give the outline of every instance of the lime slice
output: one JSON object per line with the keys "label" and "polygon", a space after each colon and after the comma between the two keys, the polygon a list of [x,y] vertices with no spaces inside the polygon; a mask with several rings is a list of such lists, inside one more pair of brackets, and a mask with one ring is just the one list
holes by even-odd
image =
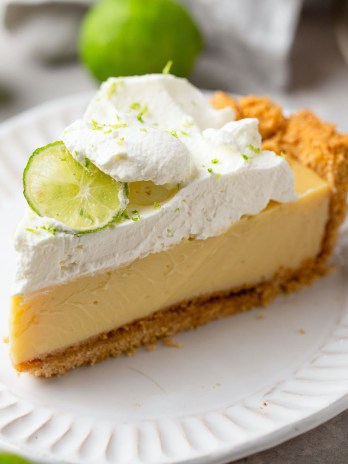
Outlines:
{"label": "lime slice", "polygon": [[85,167],[75,160],[62,142],[58,141],[36,150],[29,159],[23,175],[24,195],[29,205],[38,215],[55,219],[77,233],[87,233],[96,231],[104,228],[119,218],[127,206],[127,185],[119,182],[104,173],[87,160]]}
{"label": "lime slice", "polygon": [[130,207],[135,206],[147,206],[162,203],[168,200],[176,194],[179,189],[178,186],[168,188],[165,186],[155,184],[151,181],[140,181],[138,182],[133,182],[128,184],[129,192],[129,197]]}

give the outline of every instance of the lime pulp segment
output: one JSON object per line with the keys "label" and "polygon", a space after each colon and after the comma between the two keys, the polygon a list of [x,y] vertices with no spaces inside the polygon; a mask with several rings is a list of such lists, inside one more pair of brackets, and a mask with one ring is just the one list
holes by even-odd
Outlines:
{"label": "lime pulp segment", "polygon": [[23,175],[24,195],[29,205],[38,215],[55,219],[63,224],[76,233],[87,233],[102,229],[117,219],[123,212],[127,204],[127,191],[126,184],[117,181],[99,170],[96,166],[89,162],[84,166],[75,160],[62,142],[58,141],[36,150],[29,159]]}

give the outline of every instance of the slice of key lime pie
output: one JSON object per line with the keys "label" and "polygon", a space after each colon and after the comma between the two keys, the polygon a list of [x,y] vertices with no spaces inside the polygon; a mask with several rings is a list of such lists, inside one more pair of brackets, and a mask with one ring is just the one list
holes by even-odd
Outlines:
{"label": "slice of key lime pie", "polygon": [[111,78],[103,84],[82,117],[65,129],[59,140],[35,151],[29,159],[23,175],[25,196],[29,207],[16,233],[17,267],[10,321],[10,346],[13,363],[17,370],[47,377],[62,374],[75,367],[132,351],[139,346],[153,343],[156,339],[199,326],[212,320],[270,302],[278,293],[298,289],[326,271],[326,263],[345,213],[348,178],[348,138],[336,133],[333,126],[322,123],[307,111],[285,119],[278,107],[265,98],[245,97],[237,101],[222,93],[216,95],[211,104],[202,93],[187,81],[170,75]]}

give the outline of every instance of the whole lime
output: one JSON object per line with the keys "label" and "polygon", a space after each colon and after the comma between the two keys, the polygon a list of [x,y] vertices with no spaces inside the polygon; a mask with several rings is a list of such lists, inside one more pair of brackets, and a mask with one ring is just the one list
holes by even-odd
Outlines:
{"label": "whole lime", "polygon": [[80,52],[82,60],[96,78],[101,81],[111,76],[120,76],[160,72],[169,60],[173,61],[172,73],[181,76],[186,76],[190,73],[196,58],[202,47],[202,37],[200,32],[190,15],[183,6],[172,0],[101,0],[90,9],[83,20],[80,35]]}

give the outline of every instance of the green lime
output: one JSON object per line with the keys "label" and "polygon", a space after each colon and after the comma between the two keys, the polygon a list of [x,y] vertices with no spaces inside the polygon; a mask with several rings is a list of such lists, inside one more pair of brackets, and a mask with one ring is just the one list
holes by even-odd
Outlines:
{"label": "green lime", "polygon": [[83,61],[98,80],[102,81],[111,76],[118,76],[137,75],[160,72],[169,60],[173,61],[172,73],[179,76],[186,76],[190,73],[196,58],[202,47],[202,36],[194,21],[183,6],[172,0],[101,0],[92,7],[85,17],[82,26],[80,36],[80,52]]}
{"label": "green lime", "polygon": [[120,217],[127,204],[127,191],[126,184],[118,182],[101,171],[86,159],[86,166],[82,165],[74,159],[63,143],[59,141],[36,150],[29,159],[23,175],[24,193],[29,205],[38,215],[56,219],[78,233],[87,233],[102,229]]}
{"label": "green lime", "polygon": [[11,454],[4,453],[0,453],[0,464],[30,464],[28,460],[22,458]]}

